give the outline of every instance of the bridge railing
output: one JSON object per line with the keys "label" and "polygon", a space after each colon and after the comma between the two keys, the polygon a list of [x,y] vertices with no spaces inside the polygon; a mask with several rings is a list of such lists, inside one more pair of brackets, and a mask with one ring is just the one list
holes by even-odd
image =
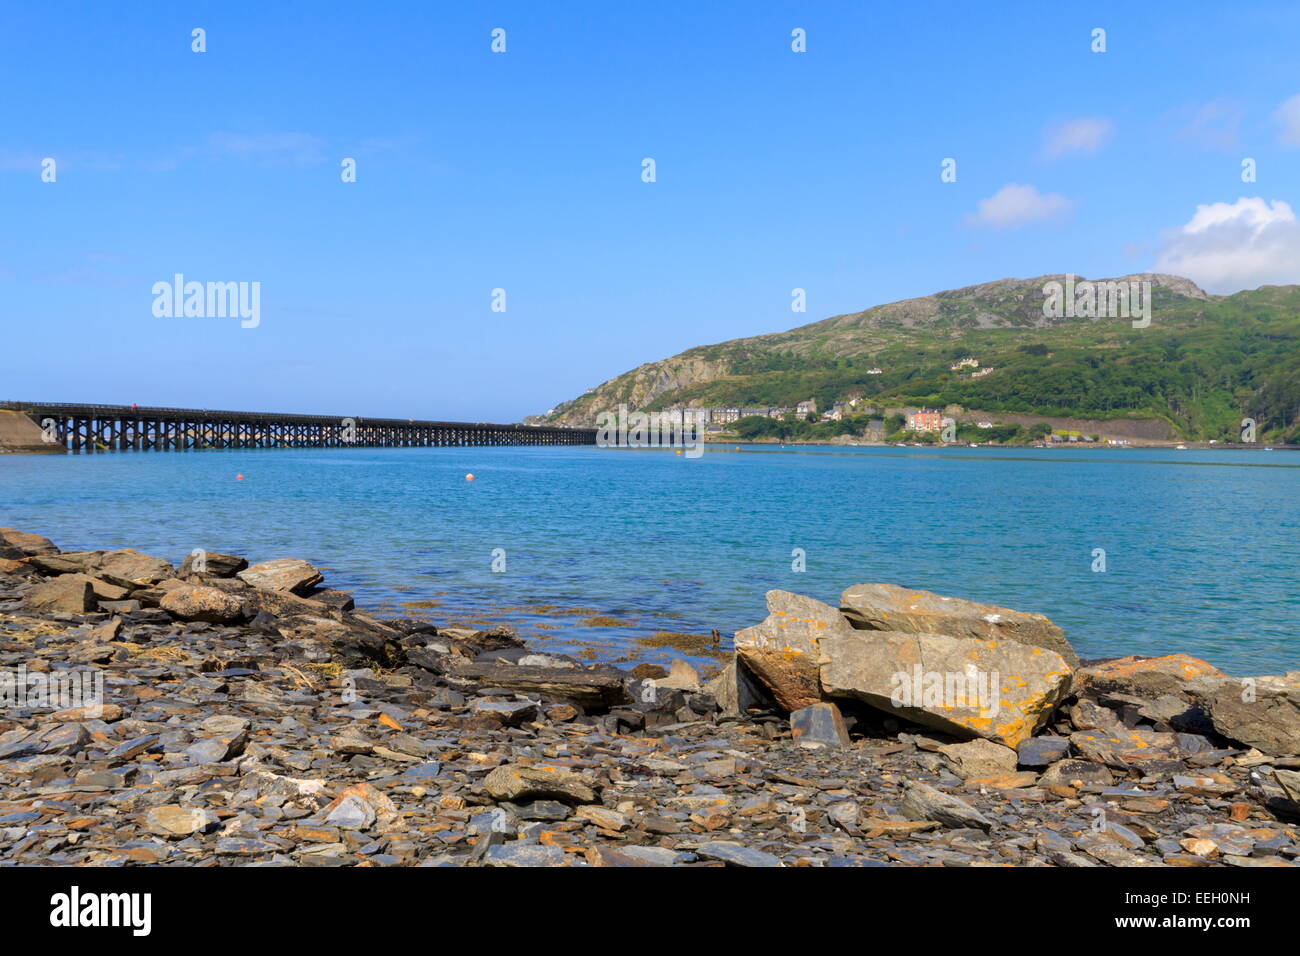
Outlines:
{"label": "bridge railing", "polygon": [[499,424],[495,423],[379,418],[356,415],[336,416],[295,413],[276,413],[146,406],[56,402],[0,401],[0,408],[26,412],[33,415],[45,414],[69,417],[96,418],[153,418],[173,420],[308,424],[337,424],[348,421],[361,425],[395,428],[409,428],[494,429],[529,433],[552,432],[595,431],[562,425]]}

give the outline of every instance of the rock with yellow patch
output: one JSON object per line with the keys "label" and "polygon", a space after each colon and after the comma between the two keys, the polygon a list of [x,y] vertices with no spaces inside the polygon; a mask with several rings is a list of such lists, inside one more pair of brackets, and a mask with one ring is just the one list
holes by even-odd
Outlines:
{"label": "rock with yellow patch", "polygon": [[1139,728],[1126,728],[1121,725],[1116,727],[1076,732],[1069,737],[1073,750],[1085,759],[1120,770],[1160,765],[1179,757],[1175,734],[1157,732]]}
{"label": "rock with yellow patch", "polygon": [[1009,641],[1042,648],[1059,654],[1072,669],[1080,665],[1077,656],[1061,629],[1044,616],[937,594],[928,591],[878,583],[866,583],[848,587],[841,595],[841,612],[854,628],[865,630],[941,634],[955,637]]}
{"label": "rock with yellow patch", "polygon": [[770,590],[766,595],[769,615],[761,624],[736,632],[734,642],[738,658],[769,692],[780,707],[792,712],[823,700],[818,673],[819,643],[829,636],[850,637],[855,632],[837,609],[808,597],[781,590]]}
{"label": "rock with yellow patch", "polygon": [[820,639],[820,684],[827,696],[855,698],[907,720],[965,738],[980,737],[1013,749],[1044,726],[1070,688],[1071,668],[1058,653],[1013,641],[979,640],[941,634],[880,631],[853,631],[833,634]]}
{"label": "rock with yellow patch", "polygon": [[1185,654],[1175,654],[1152,658],[1128,657],[1115,659],[1079,669],[1075,676],[1075,688],[1078,693],[1091,692],[1098,694],[1123,694],[1152,700],[1180,693],[1188,681],[1204,677],[1224,677],[1219,670],[1206,662]]}

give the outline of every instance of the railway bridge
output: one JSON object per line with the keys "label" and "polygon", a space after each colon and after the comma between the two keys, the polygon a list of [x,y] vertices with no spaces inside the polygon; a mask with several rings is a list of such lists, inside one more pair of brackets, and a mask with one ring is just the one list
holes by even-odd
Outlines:
{"label": "railway bridge", "polygon": [[277,448],[482,446],[501,445],[596,445],[596,429],[542,426],[260,412],[248,412],[122,405],[3,401],[0,408],[27,416],[35,426],[29,445],[37,442],[49,450],[82,453],[135,450],[167,451],[206,449]]}

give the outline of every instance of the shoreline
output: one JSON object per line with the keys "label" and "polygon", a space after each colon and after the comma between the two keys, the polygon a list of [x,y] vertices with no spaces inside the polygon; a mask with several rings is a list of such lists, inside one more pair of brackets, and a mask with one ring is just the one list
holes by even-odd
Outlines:
{"label": "shoreline", "polygon": [[[705,682],[686,661],[621,669],[525,646],[508,627],[464,628],[365,614],[306,562],[283,558],[256,564],[228,555],[200,553],[175,564],[130,550],[63,553],[41,536],[0,528],[0,672],[99,674],[105,690],[94,711],[10,705],[0,714],[0,861],[55,864],[646,866],[1104,865],[1295,866],[1300,858],[1300,673],[1253,680],[1255,701],[1241,703],[1243,683],[1187,656],[1075,663],[1065,636],[1044,617],[876,585],[854,585],[838,609],[788,592],[768,592],[769,619],[741,631],[717,678]],[[992,696],[997,721],[927,700],[881,701],[879,662],[918,643],[950,655],[951,675],[978,665],[1017,693]]]}
{"label": "shoreline", "polygon": [[980,443],[976,445],[958,442],[946,443],[899,443],[863,441],[750,439],[733,439],[705,436],[705,444],[734,445],[801,445],[858,448],[920,448],[930,450],[940,450],[970,448],[1010,449],[1081,450],[1221,450],[1244,451],[1300,451],[1300,444],[1234,443],[1131,441],[1126,445],[1110,445],[1105,442],[1061,442],[1049,444],[1037,443]]}

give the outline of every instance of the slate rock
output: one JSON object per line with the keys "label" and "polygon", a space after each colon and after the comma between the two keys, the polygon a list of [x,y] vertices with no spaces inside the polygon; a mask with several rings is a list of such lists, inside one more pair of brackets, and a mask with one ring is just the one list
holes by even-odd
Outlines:
{"label": "slate rock", "polygon": [[793,712],[823,700],[818,670],[822,641],[833,635],[849,635],[853,630],[837,609],[808,597],[781,590],[770,590],[766,595],[769,615],[761,624],[736,632],[734,640],[737,656],[749,673],[753,674],[783,710]]}
{"label": "slate rock", "polygon": [[1225,737],[1268,754],[1279,755],[1300,755],[1300,671],[1293,671],[1281,676],[1273,675],[1242,679],[1224,678],[1202,678],[1189,683],[1186,689],[1208,713],[1216,731]]}
{"label": "slate rock", "polygon": [[185,584],[168,591],[159,601],[159,607],[181,620],[215,623],[226,623],[238,620],[244,615],[243,605],[239,600],[216,588]]}
{"label": "slate rock", "polygon": [[939,634],[856,630],[836,632],[821,638],[820,681],[828,696],[855,698],[893,715],[961,737],[980,736],[1013,749],[1045,725],[1070,687],[1070,667],[1057,653],[1034,646],[1010,641],[980,640]]}
{"label": "slate rock", "polygon": [[1051,736],[1039,736],[1022,741],[1017,749],[1017,761],[1020,766],[1029,767],[1045,767],[1065,757],[1070,751],[1070,743],[1068,738]]}
{"label": "slate rock", "polygon": [[837,705],[828,702],[813,704],[792,713],[789,717],[792,737],[797,743],[836,748],[850,747],[850,741],[843,718]]}
{"label": "slate rock", "polygon": [[252,565],[236,574],[238,579],[258,589],[303,594],[321,582],[323,578],[321,572],[305,561],[299,559],[283,558]]}
{"label": "slate rock", "polygon": [[483,858],[484,865],[492,867],[555,867],[568,865],[568,854],[556,846],[521,843],[517,841],[489,847]]}
{"label": "slate rock", "polygon": [[586,775],[557,766],[502,765],[491,771],[484,780],[483,787],[494,800],[515,802],[552,799],[574,804],[592,803],[597,801],[596,782]]}
{"label": "slate rock", "polygon": [[921,821],[935,821],[949,827],[981,829],[986,831],[992,828],[992,822],[980,812],[961,799],[941,791],[929,785],[916,781],[906,781],[904,795],[899,807],[901,814],[910,820]]}
{"label": "slate rock", "polygon": [[209,812],[198,808],[175,805],[165,805],[151,809],[145,812],[145,825],[150,832],[164,837],[176,839],[183,838],[202,831],[213,825],[216,821]]}
{"label": "slate rock", "polygon": [[1075,687],[1078,692],[1099,694],[1118,693],[1151,700],[1167,695],[1181,694],[1188,682],[1203,677],[1223,677],[1219,670],[1206,662],[1185,654],[1175,654],[1159,657],[1126,657],[1094,663],[1079,669],[1075,675]]}
{"label": "slate rock", "polygon": [[88,575],[76,573],[59,576],[36,585],[25,592],[23,600],[27,607],[35,611],[51,613],[59,612],[68,613],[84,613],[94,609],[96,599],[92,580]]}
{"label": "slate rock", "polygon": [[1017,751],[984,739],[942,746],[939,751],[955,774],[964,780],[1014,773],[1017,765]]}
{"label": "slate rock", "polygon": [[737,867],[782,867],[783,863],[779,857],[732,841],[714,841],[702,845],[693,851],[701,858],[720,861],[728,866]]}
{"label": "slate rock", "polygon": [[868,630],[937,634],[980,640],[1009,641],[1041,648],[1059,655],[1071,670],[1079,665],[1078,658],[1061,629],[1044,616],[936,594],[932,592],[888,584],[869,583],[850,586],[841,595],[841,611],[854,628]]}
{"label": "slate rock", "polygon": [[38,555],[54,555],[59,553],[59,549],[47,538],[36,534],[24,532],[10,528],[0,528],[0,539],[6,546],[14,548],[29,556]]}
{"label": "slate rock", "polygon": [[203,574],[221,578],[232,578],[249,566],[247,560],[241,557],[205,550],[201,555],[187,554],[178,570],[178,576],[184,578],[194,574]]}

